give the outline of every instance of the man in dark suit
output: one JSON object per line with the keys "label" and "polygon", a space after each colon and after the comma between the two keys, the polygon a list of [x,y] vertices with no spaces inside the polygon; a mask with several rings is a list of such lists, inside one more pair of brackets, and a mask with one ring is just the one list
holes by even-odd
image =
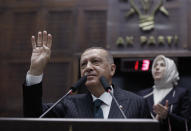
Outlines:
{"label": "man in dark suit", "polygon": [[[126,91],[112,85],[112,78],[115,73],[116,67],[113,60],[113,56],[109,52],[102,48],[98,47],[94,47],[85,50],[81,55],[80,64],[81,77],[87,75],[87,80],[85,84],[89,92],[86,94],[82,94],[72,95],[68,96],[53,108],[45,117],[53,117],[76,118],[93,118],[97,117],[104,118],[121,118],[123,117],[112,98],[110,94],[106,92],[100,82],[100,77],[103,76],[105,77],[111,86],[111,91],[119,102],[121,108],[124,112],[127,118],[146,118],[150,117],[146,102],[142,98],[138,96],[133,93]],[[43,33],[39,32],[38,34],[37,43],[34,36],[32,36],[32,43],[33,49],[30,68],[27,74],[26,78],[26,82],[23,87],[24,105],[24,115],[28,117],[39,117],[43,112],[49,108],[53,104],[42,104],[41,97],[42,99],[42,77],[43,71],[50,57],[51,48],[52,42],[52,36],[45,31]],[[99,100],[101,104],[99,109],[96,109],[95,106],[95,102]],[[95,114],[98,112],[99,111],[99,115]]]}

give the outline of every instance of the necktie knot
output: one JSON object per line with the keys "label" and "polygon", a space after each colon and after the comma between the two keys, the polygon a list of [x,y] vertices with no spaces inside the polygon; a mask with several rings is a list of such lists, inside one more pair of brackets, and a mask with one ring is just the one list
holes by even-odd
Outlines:
{"label": "necktie knot", "polygon": [[96,108],[100,108],[100,107],[103,102],[102,100],[98,99],[94,101],[94,105]]}
{"label": "necktie knot", "polygon": [[94,114],[95,118],[103,118],[103,112],[101,108],[101,106],[103,102],[102,100],[98,99],[94,101]]}

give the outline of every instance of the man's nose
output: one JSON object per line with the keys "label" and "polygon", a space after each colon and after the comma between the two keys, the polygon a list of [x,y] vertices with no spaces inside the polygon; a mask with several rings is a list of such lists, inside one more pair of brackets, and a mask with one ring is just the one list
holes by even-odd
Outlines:
{"label": "man's nose", "polygon": [[93,70],[92,69],[92,63],[90,62],[88,62],[86,66],[86,70],[89,71]]}

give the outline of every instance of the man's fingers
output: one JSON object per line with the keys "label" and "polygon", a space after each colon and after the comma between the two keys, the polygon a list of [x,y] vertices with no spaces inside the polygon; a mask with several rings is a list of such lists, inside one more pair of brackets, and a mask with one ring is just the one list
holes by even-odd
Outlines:
{"label": "man's fingers", "polygon": [[32,48],[35,49],[36,47],[36,45],[35,36],[32,36],[31,38]]}
{"label": "man's fingers", "polygon": [[47,36],[47,31],[43,31],[43,34],[42,32],[38,32],[37,44],[35,41],[35,37],[33,35],[32,38],[32,43],[33,49],[37,47],[42,47],[44,45],[48,47],[49,48],[51,48],[52,42],[52,38],[51,34],[48,34]]}
{"label": "man's fingers", "polygon": [[42,40],[42,32],[38,32],[37,45],[35,46],[40,47],[42,47],[42,43],[43,45]]}
{"label": "man's fingers", "polygon": [[52,44],[52,35],[50,34],[48,34],[48,38],[47,43],[48,48],[51,48]]}
{"label": "man's fingers", "polygon": [[43,45],[47,46],[47,31],[43,31]]}

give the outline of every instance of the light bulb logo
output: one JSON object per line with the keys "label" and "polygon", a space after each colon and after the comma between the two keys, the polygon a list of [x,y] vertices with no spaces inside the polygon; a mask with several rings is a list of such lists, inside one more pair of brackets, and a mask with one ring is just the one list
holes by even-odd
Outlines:
{"label": "light bulb logo", "polygon": [[164,4],[163,0],[154,0],[156,1],[150,0],[141,0],[137,1],[142,3],[138,4],[141,5],[141,8],[137,8],[139,7],[136,5],[134,0],[129,0],[130,8],[131,9],[127,12],[126,17],[127,18],[132,15],[136,13],[137,15],[138,13],[139,19],[139,27],[140,27],[142,31],[148,31],[154,29],[154,19],[157,11],[158,11],[162,12],[165,16],[169,16],[169,14],[165,7],[164,8]]}

